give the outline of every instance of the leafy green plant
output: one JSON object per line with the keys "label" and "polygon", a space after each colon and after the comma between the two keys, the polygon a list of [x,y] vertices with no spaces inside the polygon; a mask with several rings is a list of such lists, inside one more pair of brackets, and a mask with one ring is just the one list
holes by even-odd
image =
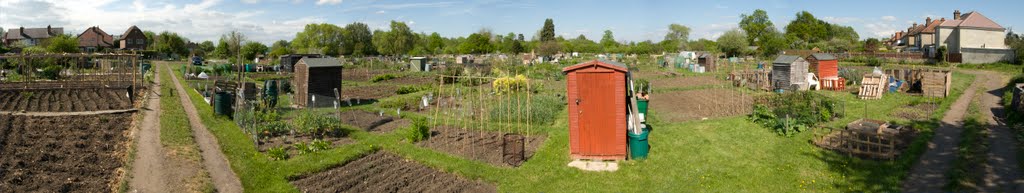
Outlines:
{"label": "leafy green plant", "polygon": [[396,92],[396,94],[402,95],[412,93],[419,92],[419,91],[427,89],[428,88],[417,86],[401,86]]}
{"label": "leafy green plant", "polygon": [[41,73],[40,71],[40,76],[47,79],[54,80],[58,79],[60,77],[60,73],[63,69],[64,68],[58,65],[51,65],[42,69]]}
{"label": "leafy green plant", "polygon": [[277,147],[269,148],[267,152],[268,156],[273,160],[285,160],[289,158],[286,148],[282,146],[283,147]]}
{"label": "leafy green plant", "polygon": [[327,135],[339,137],[347,135],[349,133],[340,126],[340,121],[335,118],[320,114],[315,113],[313,112],[305,111],[300,113],[298,117],[293,120],[297,131],[301,133],[311,134],[317,137],[327,136]]}
{"label": "leafy green plant", "polygon": [[310,154],[316,152],[316,150],[311,147],[308,142],[299,142],[299,143],[292,144],[296,150],[298,150],[300,155],[305,155]]}
{"label": "leafy green plant", "polygon": [[257,125],[255,130],[257,134],[261,137],[271,137],[278,136],[284,134],[288,132],[289,128],[287,124],[281,121],[274,121]]}
{"label": "leafy green plant", "polygon": [[495,80],[492,84],[493,89],[498,93],[502,93],[505,94],[518,92],[526,89],[530,81],[523,75],[517,75],[513,77],[509,76],[502,77]]}
{"label": "leafy green plant", "polygon": [[372,78],[371,81],[372,82],[380,82],[389,80],[397,78],[397,76],[392,74],[380,74],[382,75],[377,75]]}
{"label": "leafy green plant", "polygon": [[322,151],[330,149],[331,145],[331,143],[325,140],[317,139],[315,139],[311,141],[310,146],[314,151]]}
{"label": "leafy green plant", "polygon": [[884,60],[876,57],[869,57],[865,62],[867,66],[881,66]]}
{"label": "leafy green plant", "polygon": [[407,140],[414,143],[419,141],[424,140],[429,138],[431,134],[428,124],[426,120],[421,118],[413,119],[413,123],[411,128],[409,128],[406,137]]}
{"label": "leafy green plant", "polygon": [[539,94],[528,96],[524,93],[518,93],[504,97],[490,105],[489,120],[497,122],[517,122],[544,125],[553,123],[558,115],[565,106],[565,102],[558,97],[547,94]]}
{"label": "leafy green plant", "polygon": [[842,103],[827,96],[811,92],[794,92],[780,95],[770,98],[768,104],[763,104],[755,105],[753,113],[747,118],[753,122],[758,123],[775,131],[778,135],[790,136],[831,120],[835,118],[844,116],[842,109]]}

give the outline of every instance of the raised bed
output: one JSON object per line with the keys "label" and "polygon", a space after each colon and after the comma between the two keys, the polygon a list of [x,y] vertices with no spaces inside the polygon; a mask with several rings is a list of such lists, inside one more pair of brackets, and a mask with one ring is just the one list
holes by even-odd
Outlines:
{"label": "raised bed", "polygon": [[119,174],[127,148],[123,143],[128,140],[127,132],[131,122],[131,113],[79,116],[43,117],[0,115],[0,192],[110,192]]}
{"label": "raised bed", "polygon": [[320,193],[319,192],[462,192],[497,192],[496,187],[490,184],[466,179],[455,175],[442,172],[390,153],[376,152],[338,167],[301,177],[291,182],[302,192]]}
{"label": "raised bed", "polygon": [[39,90],[22,91],[14,90],[0,90],[0,111],[53,112],[69,112],[90,111],[131,109],[131,102],[127,95],[127,89],[121,89],[61,89]]}
{"label": "raised bed", "polygon": [[502,133],[498,132],[472,129],[464,129],[448,126],[440,126],[431,129],[431,137],[424,141],[419,142],[418,145],[424,147],[448,153],[466,158],[480,161],[499,166],[508,166],[517,167],[533,156],[537,149],[543,142],[545,136],[534,135],[527,137],[523,135]]}

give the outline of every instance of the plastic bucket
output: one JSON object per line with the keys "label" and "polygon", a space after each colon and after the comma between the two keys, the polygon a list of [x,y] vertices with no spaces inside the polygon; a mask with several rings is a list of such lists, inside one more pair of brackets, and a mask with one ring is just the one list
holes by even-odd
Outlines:
{"label": "plastic bucket", "polygon": [[630,155],[630,159],[639,160],[646,159],[649,153],[650,147],[648,140],[648,136],[650,132],[650,127],[651,126],[647,125],[648,128],[643,129],[641,134],[635,134],[632,132],[627,132],[628,138],[628,143]]}

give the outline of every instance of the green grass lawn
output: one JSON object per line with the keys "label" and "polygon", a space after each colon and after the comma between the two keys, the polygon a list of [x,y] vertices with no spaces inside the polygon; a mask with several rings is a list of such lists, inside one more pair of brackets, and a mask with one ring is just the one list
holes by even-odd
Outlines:
{"label": "green grass lawn", "polygon": [[[330,168],[376,150],[390,151],[437,169],[493,183],[503,192],[648,192],[671,191],[702,192],[896,192],[910,167],[923,150],[925,142],[931,139],[931,130],[948,107],[974,78],[957,72],[954,76],[954,92],[950,97],[942,99],[930,99],[902,94],[888,94],[881,100],[864,101],[847,92],[818,91],[845,101],[847,117],[830,122],[827,126],[838,127],[861,117],[867,112],[868,118],[899,122],[921,128],[922,134],[907,155],[893,161],[862,160],[819,149],[809,142],[813,137],[813,132],[803,132],[791,137],[783,137],[740,116],[697,121],[652,124],[654,130],[650,136],[652,148],[650,158],[642,161],[624,161],[617,172],[586,172],[565,166],[569,161],[566,111],[562,110],[552,125],[533,125],[534,132],[548,137],[535,156],[518,168],[499,167],[420,147],[403,141],[402,132],[380,135],[357,131],[352,134],[357,143],[309,155],[302,155],[283,161],[271,161],[266,155],[257,152],[253,142],[230,120],[212,115],[211,107],[202,101],[198,94],[190,90],[190,95],[207,127],[217,136],[222,149],[227,156],[247,192],[294,192],[299,191],[288,183],[288,179]],[[929,101],[941,103],[940,111],[932,114],[932,120],[910,121],[892,117],[889,113],[909,104]],[[350,108],[374,109],[376,106],[359,106]],[[426,115],[403,112],[408,116],[421,117]]]}

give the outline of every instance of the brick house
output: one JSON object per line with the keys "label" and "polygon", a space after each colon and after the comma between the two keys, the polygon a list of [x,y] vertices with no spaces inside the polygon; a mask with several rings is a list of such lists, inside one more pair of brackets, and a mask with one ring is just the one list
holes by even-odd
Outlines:
{"label": "brick house", "polygon": [[14,44],[21,43],[27,46],[34,46],[39,44],[50,38],[63,34],[64,32],[63,28],[54,28],[50,26],[45,27],[47,28],[28,28],[20,27],[16,29],[9,29],[7,33],[5,33],[1,39],[3,44],[7,46],[10,46]]}
{"label": "brick house", "polygon": [[113,36],[107,33],[98,27],[94,26],[87,29],[83,32],[77,36],[79,44],[79,48],[84,52],[89,52],[102,51],[108,49],[115,48]]}
{"label": "brick house", "polygon": [[145,34],[137,27],[133,25],[117,39],[118,48],[124,50],[144,50],[148,46]]}

